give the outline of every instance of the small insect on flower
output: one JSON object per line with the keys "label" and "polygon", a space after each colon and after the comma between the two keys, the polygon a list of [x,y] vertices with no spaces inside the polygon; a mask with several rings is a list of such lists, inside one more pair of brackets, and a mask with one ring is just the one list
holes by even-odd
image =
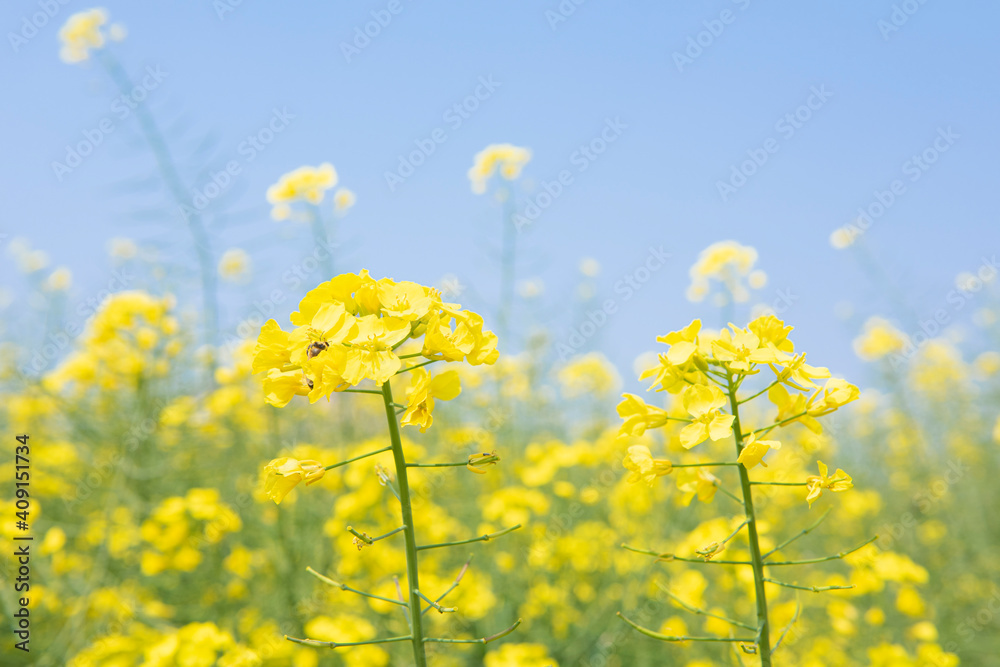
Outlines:
{"label": "small insect on flower", "polygon": [[471,471],[477,474],[486,474],[485,468],[490,465],[495,465],[501,460],[494,450],[493,452],[470,455],[466,467]]}
{"label": "small insect on flower", "polygon": [[315,357],[321,352],[329,347],[329,344],[323,341],[315,341],[308,347],[306,356],[309,360]]}

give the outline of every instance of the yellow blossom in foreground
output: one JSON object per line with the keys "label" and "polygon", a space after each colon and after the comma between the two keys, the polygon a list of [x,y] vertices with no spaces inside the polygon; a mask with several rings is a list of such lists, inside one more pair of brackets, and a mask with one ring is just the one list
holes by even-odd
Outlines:
{"label": "yellow blossom in foreground", "polygon": [[682,429],[680,439],[682,446],[689,449],[709,438],[715,441],[728,437],[732,434],[732,423],[736,417],[721,412],[720,408],[726,404],[727,398],[717,386],[694,385],[689,387],[683,392],[682,399],[684,407],[692,418],[692,422]]}
{"label": "yellow blossom in foreground", "polygon": [[266,496],[279,504],[290,491],[303,481],[308,485],[317,482],[324,476],[326,471],[320,462],[312,460],[306,460],[300,461],[293,458],[283,457],[270,461],[264,468],[265,475],[264,488]]}
{"label": "yellow blossom in foreground", "polygon": [[623,401],[617,407],[617,413],[625,421],[620,428],[620,435],[627,435],[640,436],[648,429],[659,428],[668,422],[667,410],[646,404],[640,397],[633,394],[622,394]]}
{"label": "yellow blossom in foreground", "polygon": [[[376,281],[364,270],[357,274],[341,274],[310,291],[299,303],[299,310],[291,315],[291,322],[299,326],[287,333],[272,319],[262,326],[253,355],[252,373],[267,373],[264,383],[267,400],[273,405],[284,406],[296,395],[307,395],[312,402],[370,379],[380,386],[397,373],[406,372],[427,361],[465,361],[472,365],[493,364],[499,355],[495,333],[484,330],[482,317],[457,305],[442,302],[439,291],[411,282],[396,282],[387,278]],[[443,373],[427,394],[427,387],[420,388],[402,423],[429,426],[433,398],[451,399],[458,377]],[[421,351],[403,357],[423,356],[426,360],[406,367],[395,350],[408,339],[418,339],[423,336]],[[417,379],[430,377],[415,369]]]}
{"label": "yellow blossom in foreground", "polygon": [[684,493],[683,504],[688,505],[695,496],[702,502],[706,503],[712,501],[718,489],[719,479],[705,469],[700,468],[687,468],[679,473],[677,481],[678,489]]}
{"label": "yellow blossom in foreground", "polygon": [[642,445],[630,446],[623,463],[626,469],[630,471],[628,482],[633,483],[641,480],[652,487],[657,477],[669,474],[673,469],[672,463],[667,460],[653,458],[649,449]]}
{"label": "yellow blossom in foreground", "polygon": [[839,467],[832,476],[828,476],[828,466],[821,461],[817,461],[820,475],[816,476],[810,476],[807,480],[807,495],[806,499],[810,506],[815,500],[821,496],[823,490],[827,489],[834,492],[842,492],[853,488],[853,482],[851,477]]}
{"label": "yellow blossom in foreground", "polygon": [[780,449],[781,445],[780,441],[766,440],[756,440],[756,434],[751,432],[744,440],[743,447],[738,457],[737,461],[742,464],[749,470],[759,464],[767,468],[767,464],[763,461],[763,457],[770,451]]}
{"label": "yellow blossom in foreground", "polygon": [[446,400],[452,400],[461,393],[461,386],[458,372],[454,370],[445,371],[433,377],[423,368],[418,368],[411,372],[412,376],[411,385],[407,391],[407,406],[400,422],[402,426],[411,425],[419,426],[421,432],[425,432],[433,423],[433,411],[435,399]]}
{"label": "yellow blossom in foreground", "polygon": [[66,63],[77,63],[88,59],[91,50],[103,48],[105,39],[102,28],[108,19],[107,12],[101,8],[96,8],[72,14],[60,30],[59,35],[62,46],[60,50],[60,58]]}

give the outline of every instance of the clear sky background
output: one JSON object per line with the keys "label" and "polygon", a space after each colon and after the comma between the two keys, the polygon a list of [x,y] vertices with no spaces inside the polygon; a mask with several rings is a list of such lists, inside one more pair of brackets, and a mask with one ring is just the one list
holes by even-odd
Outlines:
{"label": "clear sky background", "polygon": [[[974,270],[1000,249],[997,210],[1000,98],[997,80],[999,4],[988,2],[852,0],[836,3],[733,1],[682,3],[585,1],[561,20],[558,2],[321,2],[245,0],[224,12],[222,2],[104,2],[113,20],[127,25],[128,38],[111,48],[138,80],[148,65],[167,74],[145,102],[164,128],[192,186],[208,182],[200,172],[239,158],[239,143],[266,126],[276,107],[295,118],[253,162],[244,162],[223,203],[231,217],[212,233],[216,250],[242,246],[254,257],[255,282],[222,291],[229,331],[253,301],[285,286],[281,277],[308,252],[306,230],[271,222],[263,193],[284,171],[330,160],[359,202],[341,224],[340,268],[432,283],[451,273],[468,289],[460,300],[489,312],[496,291],[500,209],[488,197],[472,195],[465,175],[475,152],[492,142],[511,142],[534,150],[521,200],[568,168],[575,179],[520,239],[520,278],[541,277],[546,288],[537,305],[520,309],[520,321],[543,320],[559,343],[584,321],[571,304],[581,258],[595,257],[603,268],[595,283],[600,297],[617,299],[617,310],[594,340],[629,377],[634,356],[656,346],[652,339],[699,316],[718,325],[718,308],[686,302],[687,272],[701,248],[728,238],[755,246],[771,281],[754,299],[769,303],[790,292],[795,302],[784,314],[813,360],[855,377],[863,372],[850,347],[864,314],[900,315],[854,254],[831,249],[827,237],[899,178],[907,189],[863,237],[866,251],[918,320],[946,307],[951,322],[967,322],[971,307],[953,310],[947,299],[957,273]],[[0,233],[24,237],[75,273],[69,310],[105,286],[112,271],[104,247],[109,236],[128,236],[160,247],[171,261],[194,267],[189,239],[179,216],[146,218],[143,211],[164,201],[125,184],[152,175],[155,163],[138,141],[134,117],[118,123],[92,155],[60,181],[51,165],[111,112],[116,92],[98,66],[63,64],[58,58],[58,28],[70,14],[90,6],[71,0],[25,42],[10,43],[45,2],[12,0],[0,8],[0,71],[3,80]],[[393,192],[384,175],[438,127],[447,139]],[[644,263],[650,246],[661,247],[673,257],[630,300],[615,292],[615,283]],[[771,138],[778,149],[726,202],[716,184]],[[0,285],[17,295],[3,319],[16,323],[31,307],[22,278],[4,254]],[[914,182],[903,166],[949,128],[959,138]],[[625,125],[619,137],[581,173],[573,152],[599,136],[609,118]],[[474,92],[482,77],[500,85],[456,128],[444,113]],[[814,87],[831,94],[791,136],[775,123],[808,101]],[[400,10],[362,49],[345,57],[343,45],[392,4]],[[704,46],[679,68],[677,59],[699,35]],[[191,160],[192,148],[209,135],[215,150]]]}

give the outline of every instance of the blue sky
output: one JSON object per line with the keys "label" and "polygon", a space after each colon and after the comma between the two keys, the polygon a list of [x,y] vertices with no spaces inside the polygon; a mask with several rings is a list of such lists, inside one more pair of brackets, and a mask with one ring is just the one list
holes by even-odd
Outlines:
{"label": "blue sky", "polygon": [[[585,320],[569,305],[581,257],[594,257],[603,265],[595,288],[618,306],[594,341],[630,376],[631,360],[659,335],[700,316],[717,325],[718,309],[684,300],[688,269],[704,246],[727,238],[755,246],[770,280],[757,299],[771,303],[783,293],[795,296],[785,315],[811,359],[853,376],[863,373],[849,345],[863,314],[894,312],[853,255],[831,249],[827,237],[900,179],[906,188],[864,236],[864,245],[919,319],[946,307],[956,273],[975,270],[1000,249],[996,220],[1000,105],[995,30],[1000,14],[997,4],[874,0],[833,3],[768,3],[750,0],[693,3],[529,2],[424,3],[414,0],[338,3],[188,2],[103,3],[113,19],[128,26],[128,38],[112,48],[137,81],[151,68],[163,74],[144,102],[163,127],[184,126],[171,142],[180,158],[208,134],[216,147],[210,158],[183,162],[191,186],[208,182],[196,172],[241,159],[241,172],[226,193],[230,224],[213,232],[214,248],[244,247],[257,267],[253,285],[222,290],[229,328],[247,313],[248,304],[283,286],[282,276],[307,253],[307,233],[269,220],[263,191],[284,172],[301,165],[331,161],[359,203],[342,222],[341,268],[432,283],[451,273],[469,288],[461,299],[488,312],[496,288],[500,209],[487,198],[471,194],[465,175],[474,153],[490,142],[509,142],[533,149],[521,203],[568,168],[574,179],[519,240],[521,278],[541,277],[546,293],[519,316],[544,320],[559,343]],[[153,174],[153,160],[139,145],[135,118],[116,119],[113,88],[99,67],[63,64],[58,58],[58,25],[85,4],[16,0],[1,9],[4,154],[0,167],[0,233],[25,237],[75,274],[71,303],[79,303],[108,283],[107,238],[126,235],[161,247],[168,257],[191,266],[189,241],[179,217],[151,221],[135,214],[163,200],[122,188],[123,181]],[[115,128],[74,171],[58,179],[51,164],[109,116]],[[411,176],[391,190],[384,175],[440,127],[445,139]],[[652,245],[672,258],[626,301],[613,286],[644,263]],[[276,109],[295,117],[252,162],[238,151],[242,141],[266,127]],[[764,150],[768,158],[744,184],[722,197],[717,183],[730,179],[732,168]],[[619,135],[580,172],[579,149],[599,136],[610,120]],[[924,169],[907,162],[931,147],[942,133],[951,137],[947,150]],[[11,39],[49,3],[55,17],[23,40]],[[457,124],[446,112],[478,89],[483,100]],[[21,293],[25,284],[4,255],[0,285]],[[377,16],[385,23],[368,43],[352,41]],[[4,316],[13,320],[30,307],[23,293]],[[811,101],[808,121],[779,123]],[[852,303],[857,317],[846,321],[835,312],[837,303]],[[961,324],[972,307],[948,315]]]}

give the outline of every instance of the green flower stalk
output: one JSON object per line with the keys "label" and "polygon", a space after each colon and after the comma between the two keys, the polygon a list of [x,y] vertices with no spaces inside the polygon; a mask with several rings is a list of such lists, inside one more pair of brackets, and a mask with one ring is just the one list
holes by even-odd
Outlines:
{"label": "green flower stalk", "polygon": [[[830,375],[829,369],[806,365],[804,354],[796,354],[788,335],[792,329],[770,314],[753,320],[744,330],[733,325],[719,332],[702,332],[699,319],[684,329],[657,338],[670,349],[659,357],[659,364],[643,373],[639,379],[654,378],[654,388],[677,396],[680,409],[669,410],[646,404],[640,397],[626,394],[617,411],[624,421],[621,430],[622,437],[640,437],[648,430],[677,424],[679,442],[687,451],[707,441],[721,441],[732,437],[737,448],[735,461],[676,463],[654,457],[646,445],[632,444],[624,461],[631,482],[643,481],[651,487],[660,478],[677,472],[679,490],[690,500],[694,498],[710,503],[719,490],[743,507],[744,519],[730,534],[688,555],[664,553],[623,545],[628,550],[666,561],[750,567],[753,573],[756,622],[751,624],[692,606],[665,589],[666,596],[691,613],[721,620],[736,628],[730,637],[670,636],[644,628],[619,613],[623,619],[641,633],[662,641],[718,642],[735,644],[745,653],[759,655],[762,667],[771,667],[774,655],[791,626],[773,643],[765,583],[814,592],[844,589],[851,586],[805,587],[768,578],[766,568],[838,560],[872,542],[874,538],[853,549],[823,558],[785,561],[770,560],[771,556],[816,528],[825,516],[767,553],[762,553],[757,513],[753,492],[754,486],[804,487],[809,506],[826,490],[841,492],[853,487],[851,479],[842,469],[829,476],[827,466],[819,461],[820,474],[797,482],[752,481],[751,472],[756,466],[768,467],[764,460],[769,453],[782,447],[781,441],[763,439],[776,430],[798,422],[817,432],[822,429],[817,419],[858,398],[858,388]],[[740,407],[765,395],[777,412],[772,421],[759,429],[747,429]],[[745,530],[749,553],[748,560],[718,559],[730,541]],[[708,469],[727,470],[734,467],[738,469],[740,494],[731,493]],[[759,390],[741,397],[742,383],[769,368],[775,378]]]}
{"label": "green flower stalk", "polygon": [[[339,642],[287,637],[291,642],[333,648],[372,644],[406,642],[412,646],[413,665],[426,666],[426,643],[489,643],[512,633],[521,620],[499,633],[475,640],[426,637],[422,617],[430,608],[445,614],[457,609],[439,604],[458,585],[468,566],[468,562],[450,588],[433,600],[420,588],[419,551],[451,547],[494,539],[520,528],[519,524],[491,534],[446,543],[418,544],[408,471],[412,467],[464,467],[479,475],[500,460],[496,453],[473,453],[464,461],[452,463],[416,463],[407,460],[400,432],[401,426],[418,426],[422,432],[432,425],[435,400],[452,400],[462,391],[456,371],[446,371],[433,375],[424,367],[441,361],[491,365],[498,358],[496,336],[483,329],[482,317],[442,301],[438,291],[412,283],[373,279],[364,270],[359,274],[343,274],[317,287],[304,298],[290,320],[299,327],[286,333],[272,319],[263,326],[254,355],[253,372],[265,373],[264,390],[268,402],[281,408],[298,395],[307,395],[312,402],[336,392],[381,396],[388,427],[389,445],[331,465],[282,457],[266,465],[265,491],[277,504],[302,481],[311,484],[320,481],[327,471],[373,456],[392,452],[394,479],[380,469],[380,479],[399,501],[401,525],[376,538],[347,525],[359,550],[370,546],[401,533],[405,543],[407,591],[398,601],[359,590],[309,569],[321,581],[340,590],[404,607],[409,634],[360,642]],[[406,373],[410,381],[405,404],[395,402],[391,380]],[[408,341],[419,351],[396,354]],[[355,388],[361,382],[374,382],[378,389]]]}

